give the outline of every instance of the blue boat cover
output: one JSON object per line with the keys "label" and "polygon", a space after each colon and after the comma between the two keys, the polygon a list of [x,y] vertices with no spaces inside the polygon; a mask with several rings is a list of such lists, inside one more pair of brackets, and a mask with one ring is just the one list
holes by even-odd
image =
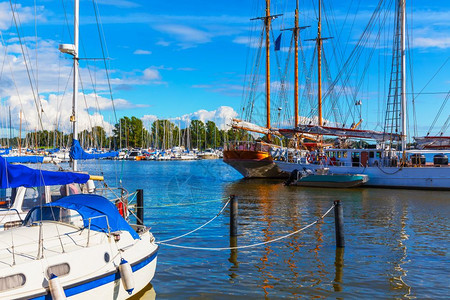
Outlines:
{"label": "blue boat cover", "polygon": [[2,151],[4,151],[0,153],[0,155],[6,155],[10,153],[11,148],[3,148],[1,149],[0,150]]}
{"label": "blue boat cover", "polygon": [[43,156],[27,155],[25,156],[8,156],[4,157],[8,163],[42,163],[44,158]]}
{"label": "blue boat cover", "polygon": [[[80,213],[83,219],[84,227],[89,228],[89,218],[91,218],[90,228],[93,230],[103,232],[108,232],[108,224],[111,232],[120,231],[128,231],[134,239],[139,239],[140,237],[120,214],[116,206],[107,199],[101,196],[93,194],[77,194],[64,197],[54,202],[45,204],[44,206],[57,207],[61,207],[75,210]],[[39,207],[34,208],[39,210]],[[102,216],[108,216],[106,218]]]}
{"label": "blue boat cover", "polygon": [[119,152],[113,151],[107,153],[91,154],[84,151],[81,146],[79,142],[79,141],[74,139],[70,150],[70,157],[75,160],[97,159],[99,158],[114,157],[118,156]]}
{"label": "blue boat cover", "polygon": [[61,150],[59,148],[55,148],[53,149],[48,150],[46,151],[50,154],[53,154]]}
{"label": "blue boat cover", "polygon": [[0,157],[0,188],[12,188],[21,186],[28,187],[35,187],[47,185],[62,185],[72,183],[84,183],[88,181],[90,176],[87,174],[68,172],[61,172],[38,170],[21,165],[10,165],[4,157]]}

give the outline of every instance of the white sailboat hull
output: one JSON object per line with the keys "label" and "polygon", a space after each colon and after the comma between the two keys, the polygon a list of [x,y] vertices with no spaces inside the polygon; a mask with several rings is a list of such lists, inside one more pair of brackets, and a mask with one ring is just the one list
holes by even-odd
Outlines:
{"label": "white sailboat hull", "polygon": [[[106,234],[101,232],[92,232],[88,239],[86,230],[81,232],[58,224],[44,224],[42,229],[43,235],[43,257],[39,259],[38,244],[39,226],[28,228],[24,227],[13,229],[11,234],[6,231],[0,235],[3,239],[3,249],[0,249],[0,261],[3,265],[0,269],[0,278],[6,277],[17,274],[22,274],[25,279],[25,283],[19,287],[10,289],[2,287],[0,294],[0,299],[46,299],[50,298],[49,281],[49,267],[62,264],[68,264],[68,274],[57,276],[67,299],[126,299],[142,290],[151,280],[155,273],[158,247],[152,242],[152,238],[150,232],[142,233],[139,240],[134,240],[127,232],[122,232],[120,241],[116,242],[113,237],[108,238]],[[130,296],[124,288],[118,266],[122,257],[130,263],[133,272],[134,290]],[[14,255],[10,252],[15,243]],[[11,235],[15,235],[15,240],[9,240]]]}
{"label": "white sailboat hull", "polygon": [[[346,173],[351,174],[365,174],[369,176],[369,179],[365,186],[404,188],[433,189],[450,190],[450,167],[434,167],[430,166],[418,167],[405,167],[401,168],[397,167],[387,167],[369,166],[365,167],[341,166],[327,166],[330,170],[331,173],[342,174]],[[284,171],[289,173],[296,169],[300,170],[304,167],[308,169],[315,170],[321,168],[320,164],[298,163],[293,163],[281,161],[275,161],[279,168]]]}

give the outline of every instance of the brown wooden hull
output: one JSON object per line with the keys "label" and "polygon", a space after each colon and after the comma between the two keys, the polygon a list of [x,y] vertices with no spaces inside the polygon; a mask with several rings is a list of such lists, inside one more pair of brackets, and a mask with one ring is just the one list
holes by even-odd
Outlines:
{"label": "brown wooden hull", "polygon": [[246,178],[287,178],[289,175],[289,173],[284,172],[278,168],[278,167],[273,161],[272,157],[269,152],[263,151],[239,150],[225,150],[223,153],[223,161],[228,164],[234,168],[239,172]]}

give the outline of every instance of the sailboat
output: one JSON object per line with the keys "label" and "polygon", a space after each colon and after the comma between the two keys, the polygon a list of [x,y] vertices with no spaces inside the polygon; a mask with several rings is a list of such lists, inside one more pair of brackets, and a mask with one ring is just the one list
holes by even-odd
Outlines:
{"label": "sailboat", "polygon": [[[406,96],[406,86],[405,82],[406,74],[406,44],[405,40],[406,30],[406,5],[405,0],[397,0],[396,28],[397,32],[395,36],[390,93],[389,98],[396,102],[399,97],[400,103],[389,104],[391,108],[386,110],[385,130],[381,132],[351,128],[343,128],[324,126],[321,121],[321,93],[319,87],[319,108],[318,124],[300,124],[294,129],[278,130],[287,136],[305,133],[320,136],[333,136],[351,138],[373,139],[377,141],[376,147],[369,149],[330,148],[324,149],[319,147],[303,156],[297,158],[295,162],[281,161],[275,161],[281,170],[288,172],[305,168],[315,171],[325,167],[335,174],[366,174],[369,178],[365,186],[405,188],[436,189],[450,190],[450,168],[446,159],[440,159],[432,164],[428,164],[412,155],[408,157],[407,147]],[[401,145],[397,151],[393,146],[396,141]],[[394,126],[400,123],[400,131]],[[320,15],[320,6],[321,0],[319,0],[319,17]],[[320,40],[320,34],[317,39],[319,46]],[[320,62],[320,51],[317,56]],[[320,32],[320,19],[319,21],[319,34]],[[321,81],[319,76],[319,86]],[[396,119],[400,116],[400,120]]]}
{"label": "sailboat", "polygon": [[[271,21],[281,15],[271,15],[270,10],[270,0],[266,0],[265,16],[253,19],[252,20],[264,20],[266,66],[265,93],[266,123],[265,127],[238,119],[233,119],[231,124],[233,129],[257,133],[266,135],[269,143],[262,141],[237,141],[225,143],[223,153],[223,161],[234,168],[246,178],[286,178],[290,174],[281,170],[274,162],[271,152],[280,147],[270,143],[273,136],[278,134],[276,130],[272,130],[271,125],[271,107],[270,68],[270,35]],[[297,23],[294,32],[298,32],[297,29],[298,25]]]}
{"label": "sailboat", "polygon": [[[0,232],[0,263],[0,299],[88,299],[96,297],[103,299],[126,299],[142,290],[151,280],[155,273],[158,247],[155,243],[155,239],[145,225],[130,225],[122,216],[116,206],[101,195],[79,193],[66,196],[49,203],[44,203],[31,209],[26,216],[22,226],[16,227]],[[75,139],[73,146],[72,161],[73,172],[57,172],[34,170],[20,165],[12,166],[2,159],[0,188],[33,187],[60,185],[74,182],[85,183],[92,177],[87,174],[78,173],[76,156],[85,157],[85,153],[80,152]],[[77,134],[75,118],[76,114],[78,70],[78,23],[79,1],[75,0],[74,9],[74,45],[63,45],[60,49],[69,50],[74,59],[74,69],[73,114],[71,119],[74,124],[74,138]]]}

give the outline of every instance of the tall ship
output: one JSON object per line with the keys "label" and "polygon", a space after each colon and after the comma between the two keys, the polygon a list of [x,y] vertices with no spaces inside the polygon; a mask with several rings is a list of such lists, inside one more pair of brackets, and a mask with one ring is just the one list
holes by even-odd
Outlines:
{"label": "tall ship", "polygon": [[[261,32],[261,35],[259,51],[263,48],[263,43],[265,50],[265,80],[264,84],[265,90],[265,126],[256,125],[252,120],[255,108],[255,94],[254,90],[257,85],[258,75],[251,76],[250,85],[243,90],[249,90],[247,107],[245,107],[241,110],[243,115],[245,115],[247,120],[233,119],[231,125],[233,129],[246,133],[247,140],[235,141],[228,142],[224,146],[223,157],[223,161],[231,166],[241,173],[246,178],[286,178],[290,175],[278,167],[273,158],[275,153],[280,152],[283,141],[283,137],[271,123],[271,79],[270,48],[271,46],[270,37],[273,20],[281,16],[280,14],[272,15],[270,11],[270,0],[265,0],[265,16],[252,19],[263,21],[264,25]],[[295,48],[295,76],[294,101],[295,119],[294,124],[298,124],[298,45],[299,33],[304,27],[299,27],[298,23],[299,17],[298,2],[297,0],[295,14],[295,26],[286,30],[292,31]],[[279,50],[281,34],[275,42],[275,51]],[[256,140],[248,133],[259,134],[265,136]],[[258,66],[261,53],[258,52],[255,62],[255,69]],[[279,115],[282,108],[278,107]]]}
{"label": "tall ship", "polygon": [[[323,39],[321,35],[321,0],[319,0],[318,10],[319,10],[318,34],[316,41],[318,68],[317,121],[299,125],[292,129],[279,129],[281,133],[288,137],[303,134],[315,135],[320,141],[327,137],[336,137],[336,147],[316,147],[292,157],[287,156],[283,159],[275,160],[278,167],[285,172],[293,172],[306,169],[315,172],[321,169],[328,168],[333,174],[366,174],[369,178],[365,185],[381,187],[433,189],[450,190],[450,169],[447,155],[438,152],[428,153],[428,156],[434,155],[432,161],[427,161],[423,151],[408,148],[407,100],[406,81],[406,0],[395,0],[395,14],[391,67],[383,130],[379,131],[358,129],[363,118],[349,128],[335,122],[326,124],[322,117],[322,101],[323,97],[321,89],[321,46]],[[384,24],[387,16],[387,11],[392,10],[386,3],[376,9],[358,42],[356,49],[342,65],[338,75],[324,94],[329,100],[332,96],[343,92],[344,86],[339,93],[338,84],[349,80],[352,67],[358,63],[359,56],[357,47],[368,47],[369,43],[374,40],[370,33],[379,24]],[[442,150],[448,149],[448,138],[442,131],[440,137],[422,137],[415,140],[425,143],[429,141],[434,142],[427,148]],[[367,144],[367,140],[374,140],[375,144]],[[356,105],[361,105],[361,101],[356,101]],[[357,139],[352,144],[349,139]],[[360,147],[364,142],[368,147]],[[379,28],[376,37],[380,37]]]}

